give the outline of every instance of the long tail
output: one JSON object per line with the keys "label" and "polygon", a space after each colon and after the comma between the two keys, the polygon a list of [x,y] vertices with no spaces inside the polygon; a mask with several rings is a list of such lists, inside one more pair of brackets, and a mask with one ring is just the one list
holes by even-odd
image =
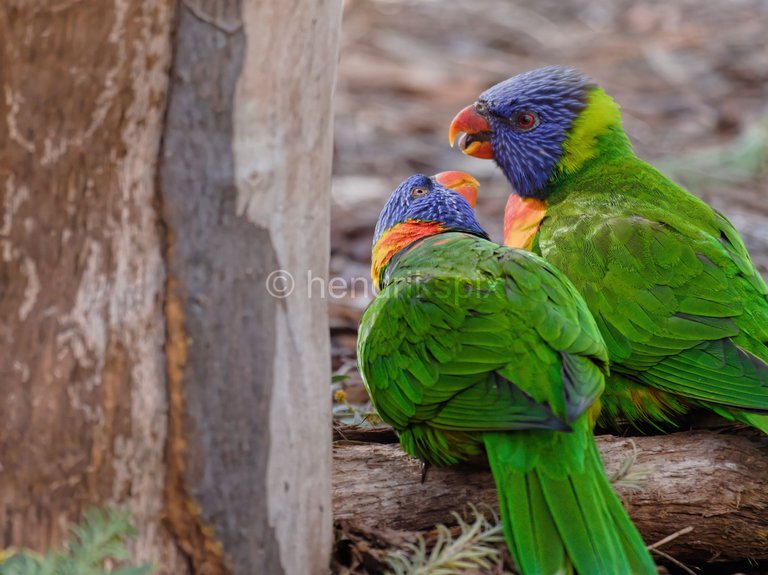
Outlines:
{"label": "long tail", "polygon": [[[657,575],[656,567],[639,534],[614,492],[606,475],[591,432],[587,436],[563,442],[557,450],[540,452],[532,458],[530,446],[521,445],[526,440],[521,433],[484,433],[484,441],[492,472],[496,482],[506,542],[514,560],[523,575],[555,575],[577,573],[583,575]],[[558,455],[559,448],[586,450],[580,469],[571,472],[562,464],[574,453]],[[537,432],[572,436],[576,433],[553,432]]]}

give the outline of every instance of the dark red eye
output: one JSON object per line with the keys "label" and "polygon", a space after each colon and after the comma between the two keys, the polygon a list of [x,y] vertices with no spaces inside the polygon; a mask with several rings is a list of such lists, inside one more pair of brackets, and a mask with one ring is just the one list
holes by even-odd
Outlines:
{"label": "dark red eye", "polygon": [[411,194],[412,198],[417,198],[422,197],[427,195],[431,192],[430,191],[427,187],[419,186],[412,189]]}
{"label": "dark red eye", "polygon": [[523,111],[516,115],[514,119],[515,126],[522,131],[527,131],[532,129],[539,125],[539,119],[538,115],[534,112],[530,111]]}

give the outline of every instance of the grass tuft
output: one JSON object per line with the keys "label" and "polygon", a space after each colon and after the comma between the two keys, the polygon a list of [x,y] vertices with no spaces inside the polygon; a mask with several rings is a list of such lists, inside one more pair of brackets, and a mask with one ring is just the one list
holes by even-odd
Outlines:
{"label": "grass tuft", "polygon": [[389,575],[455,575],[465,573],[503,573],[503,556],[501,550],[504,544],[502,526],[493,512],[491,521],[482,513],[473,507],[475,518],[471,523],[465,522],[458,514],[454,513],[460,529],[458,536],[453,537],[449,528],[442,524],[437,526],[437,541],[430,551],[424,538],[420,536],[417,544],[409,544],[402,550],[389,557],[387,561],[390,567]]}

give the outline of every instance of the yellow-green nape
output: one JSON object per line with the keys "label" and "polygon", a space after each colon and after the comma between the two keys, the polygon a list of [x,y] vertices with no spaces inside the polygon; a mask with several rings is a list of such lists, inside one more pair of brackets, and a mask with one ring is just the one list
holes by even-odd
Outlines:
{"label": "yellow-green nape", "polygon": [[588,161],[596,156],[598,152],[598,138],[608,134],[611,128],[618,128],[618,132],[623,135],[619,105],[600,87],[594,89],[588,94],[586,106],[576,118],[563,144],[563,154],[555,169],[562,174],[573,173]]}

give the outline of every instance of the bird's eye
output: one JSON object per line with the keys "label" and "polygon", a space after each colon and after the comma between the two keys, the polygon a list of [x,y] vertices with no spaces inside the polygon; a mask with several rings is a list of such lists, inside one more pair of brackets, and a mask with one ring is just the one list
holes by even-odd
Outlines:
{"label": "bird's eye", "polygon": [[474,106],[475,112],[479,114],[483,114],[487,112],[487,105],[483,102],[479,101],[474,104]]}
{"label": "bird's eye", "polygon": [[414,187],[411,192],[411,196],[414,198],[418,198],[423,197],[429,194],[430,190],[426,187],[422,186],[417,186],[419,187]]}
{"label": "bird's eye", "polygon": [[540,123],[540,118],[534,111],[523,111],[514,116],[513,121],[516,128],[520,131],[529,131],[537,127]]}

